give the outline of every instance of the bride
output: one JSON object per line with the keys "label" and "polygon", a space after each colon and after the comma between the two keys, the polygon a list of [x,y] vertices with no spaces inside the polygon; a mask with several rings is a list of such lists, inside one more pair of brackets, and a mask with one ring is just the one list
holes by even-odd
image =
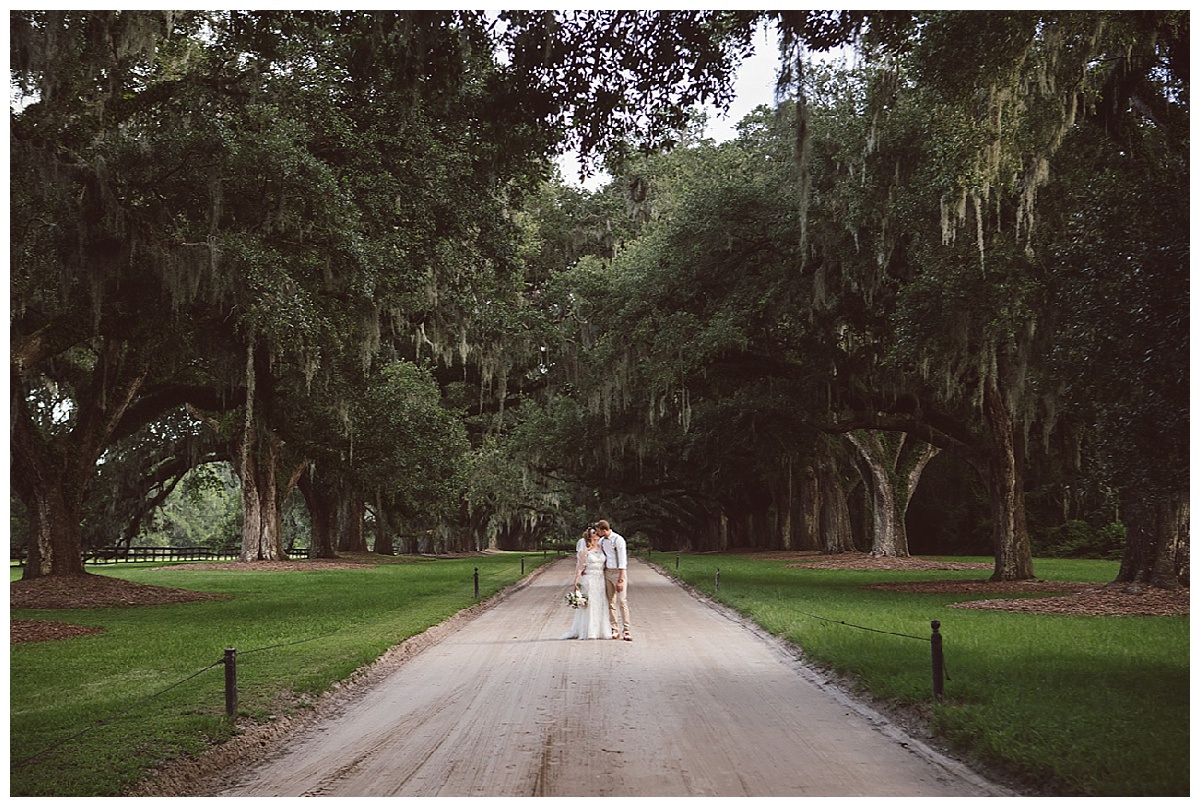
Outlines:
{"label": "bride", "polygon": [[604,574],[605,556],[599,545],[600,538],[592,527],[584,535],[584,546],[578,551],[574,584],[587,599],[587,607],[573,609],[575,613],[571,629],[561,638],[566,639],[595,639],[606,638],[608,634],[606,592]]}

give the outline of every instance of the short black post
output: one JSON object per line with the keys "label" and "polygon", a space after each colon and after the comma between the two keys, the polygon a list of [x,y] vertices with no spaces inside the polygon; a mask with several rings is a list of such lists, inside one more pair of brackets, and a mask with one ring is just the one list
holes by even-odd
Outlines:
{"label": "short black post", "polygon": [[525,559],[523,555],[521,558],[521,576],[523,577],[525,574]]}
{"label": "short black post", "polygon": [[480,599],[479,598],[479,572],[478,567],[475,567],[474,572],[474,595],[476,600]]}
{"label": "short black post", "polygon": [[237,715],[238,702],[236,656],[236,648],[225,648],[223,663],[225,667],[225,712],[228,717],[233,718]]}
{"label": "short black post", "polygon": [[933,697],[936,702],[941,702],[944,690],[944,671],[943,638],[940,632],[940,624],[939,620],[932,620],[931,625],[932,630],[931,641]]}
{"label": "short black post", "polygon": [[720,571],[718,566],[715,573],[715,578],[714,591],[717,592],[719,591],[720,575]]}
{"label": "short black post", "polygon": [[675,567],[677,571],[679,568],[680,558],[680,554],[681,553],[677,552]]}

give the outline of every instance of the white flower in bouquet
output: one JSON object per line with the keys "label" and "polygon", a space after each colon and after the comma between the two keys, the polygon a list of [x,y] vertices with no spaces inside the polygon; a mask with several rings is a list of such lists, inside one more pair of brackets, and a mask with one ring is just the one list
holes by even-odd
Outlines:
{"label": "white flower in bouquet", "polygon": [[566,603],[572,608],[587,608],[587,599],[577,587],[565,595]]}

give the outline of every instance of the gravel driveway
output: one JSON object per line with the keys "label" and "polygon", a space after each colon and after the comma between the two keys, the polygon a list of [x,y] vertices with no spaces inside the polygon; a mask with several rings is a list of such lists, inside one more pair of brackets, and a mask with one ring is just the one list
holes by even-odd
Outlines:
{"label": "gravel driveway", "polygon": [[255,796],[965,796],[1012,795],[921,744],[821,681],[780,644],[749,625],[700,600],[643,562],[631,561],[629,599],[636,631],[635,642],[560,640],[572,617],[562,599],[573,570],[566,558],[537,570],[524,586],[441,637],[287,742],[285,748],[246,770],[226,769],[221,786],[210,786],[204,795]]}

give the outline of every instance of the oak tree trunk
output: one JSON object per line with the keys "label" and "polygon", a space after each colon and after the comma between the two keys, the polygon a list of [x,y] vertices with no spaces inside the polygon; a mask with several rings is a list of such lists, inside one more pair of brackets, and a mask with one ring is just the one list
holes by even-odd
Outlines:
{"label": "oak tree trunk", "polygon": [[795,521],[796,527],[796,538],[793,543],[793,548],[799,550],[813,550],[821,548],[821,525],[820,518],[822,498],[820,481],[818,476],[817,459],[806,464],[799,470],[797,482],[798,486],[797,501],[798,515]]}
{"label": "oak tree trunk", "polygon": [[1015,433],[1011,414],[995,381],[987,383],[984,394],[984,412],[988,430],[987,451],[979,466],[987,492],[992,523],[992,540],[996,563],[991,581],[1004,582],[1034,579],[1031,544],[1027,527],[1023,481],[1021,473],[1021,451]]}
{"label": "oak tree trunk", "polygon": [[281,441],[267,429],[253,429],[248,436],[245,432],[241,436],[244,444],[234,465],[241,483],[244,514],[240,560],[244,562],[282,560],[287,558],[283,543],[281,506],[277,472]]}
{"label": "oak tree trunk", "polygon": [[870,471],[874,531],[871,554],[880,557],[908,557],[909,553],[905,520],[908,507],[925,466],[939,451],[935,447],[901,432],[885,432],[874,430],[859,430],[847,433],[847,438],[858,450]]}
{"label": "oak tree trunk", "polygon": [[1148,495],[1141,491],[1127,490],[1122,492],[1122,519],[1126,527],[1126,546],[1118,575],[1114,583],[1121,584],[1131,593],[1142,592],[1147,586],[1164,589],[1176,589],[1190,586],[1190,508],[1186,488],[1173,491],[1163,491]]}
{"label": "oak tree trunk", "polygon": [[783,462],[782,472],[768,482],[772,489],[772,497],[775,509],[775,542],[782,550],[792,550],[795,544],[795,523],[796,501],[798,492],[795,477],[795,460],[788,456]]}
{"label": "oak tree trunk", "polygon": [[374,551],[378,554],[391,556],[396,554],[389,518],[384,504],[382,495],[377,495],[375,507],[375,519],[376,533]]}
{"label": "oak tree trunk", "polygon": [[85,574],[81,540],[82,491],[79,486],[66,483],[55,484],[44,474],[30,494],[20,496],[27,506],[32,529],[27,557],[21,579],[32,579],[51,576],[68,576]]}
{"label": "oak tree trunk", "polygon": [[94,478],[97,462],[108,446],[120,422],[145,382],[150,367],[130,361],[124,343],[106,339],[98,352],[90,386],[76,391],[73,427],[54,436],[43,433],[24,393],[25,386],[17,366],[12,366],[12,407],[10,432],[12,467],[10,477],[12,486],[29,511],[32,529],[23,579],[84,574],[81,519],[84,503]]}
{"label": "oak tree trunk", "polygon": [[336,499],[331,490],[319,477],[319,465],[311,464],[300,477],[299,486],[304,496],[310,519],[311,531],[309,558],[332,559],[338,557],[335,548]]}
{"label": "oak tree trunk", "polygon": [[231,453],[234,467],[242,486],[243,516],[242,543],[240,558],[242,562],[283,560],[287,557],[283,545],[282,516],[277,477],[282,441],[262,422],[256,407],[256,377],[255,352],[252,339],[248,347],[245,375],[246,399],[242,422],[234,437],[235,449]]}
{"label": "oak tree trunk", "polygon": [[816,478],[819,494],[817,519],[820,537],[820,547],[824,555],[855,551],[848,499],[849,481],[841,472],[841,467],[833,447],[833,438],[822,434],[816,440]]}
{"label": "oak tree trunk", "polygon": [[864,452],[871,477],[870,487],[873,521],[873,535],[871,555],[877,557],[909,557],[906,532],[897,512],[895,491],[887,469],[880,464],[879,459]]}
{"label": "oak tree trunk", "polygon": [[364,523],[365,504],[359,494],[356,486],[349,484],[337,485],[338,501],[336,511],[336,527],[339,551],[359,553],[368,551],[365,538]]}

